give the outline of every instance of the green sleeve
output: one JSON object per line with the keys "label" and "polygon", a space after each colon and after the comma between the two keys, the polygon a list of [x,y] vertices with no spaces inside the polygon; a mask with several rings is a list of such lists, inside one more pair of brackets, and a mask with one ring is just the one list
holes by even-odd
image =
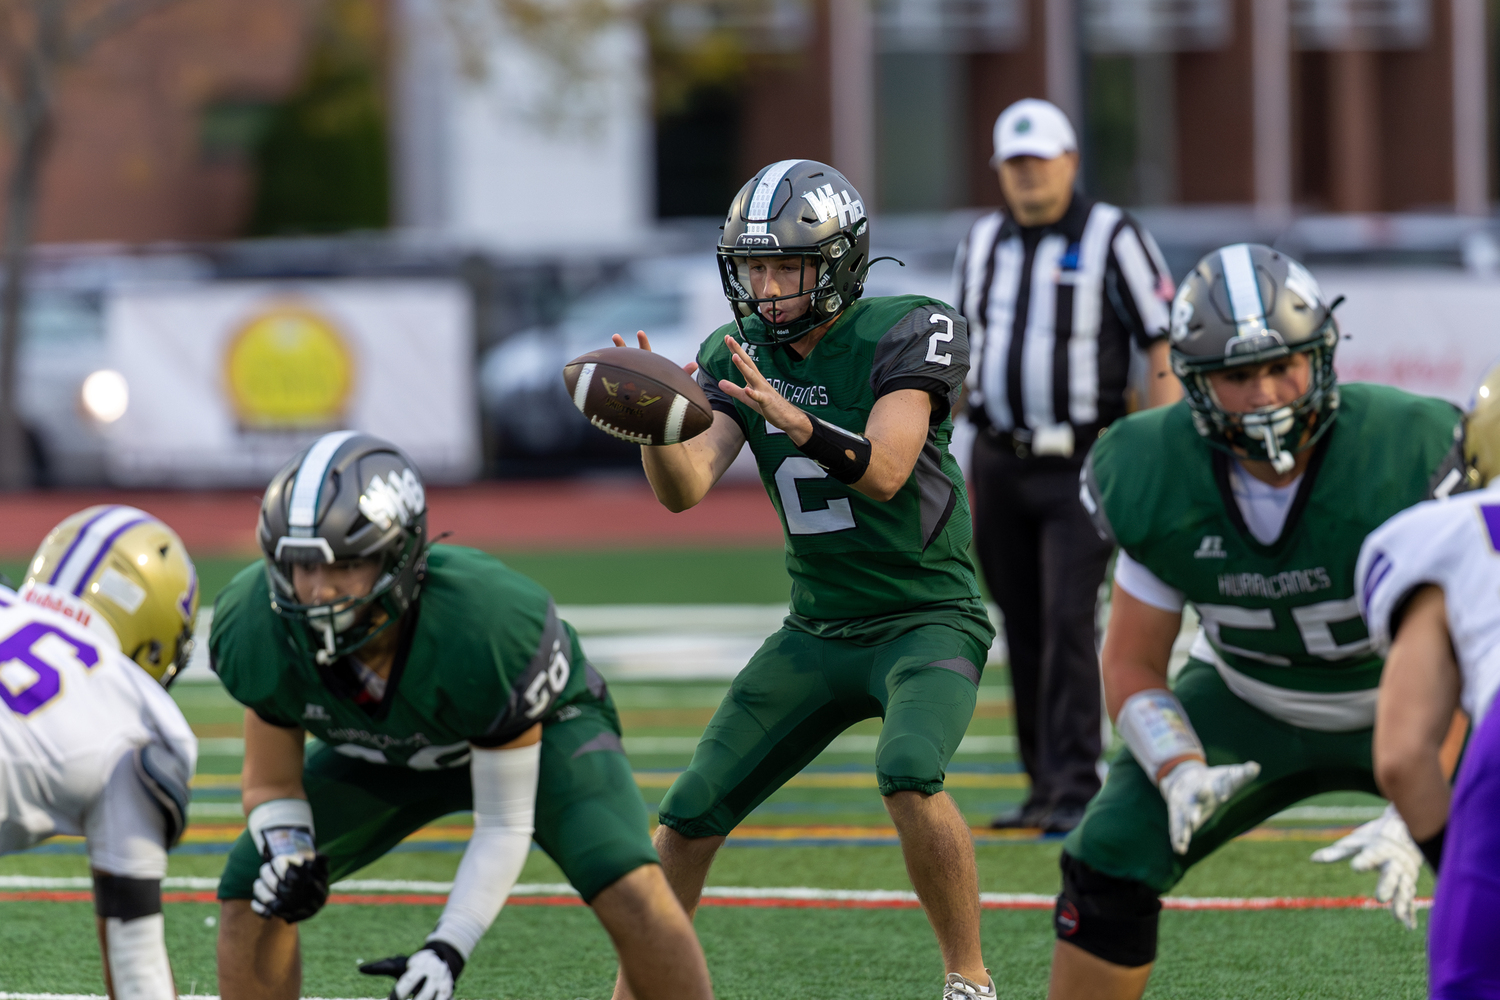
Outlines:
{"label": "green sleeve", "polygon": [[231,697],[252,710],[269,724],[285,727],[300,726],[293,707],[280,704],[277,696],[288,661],[286,628],[272,609],[263,564],[257,561],[239,572],[219,595],[215,603],[209,642],[210,667],[220,678]]}

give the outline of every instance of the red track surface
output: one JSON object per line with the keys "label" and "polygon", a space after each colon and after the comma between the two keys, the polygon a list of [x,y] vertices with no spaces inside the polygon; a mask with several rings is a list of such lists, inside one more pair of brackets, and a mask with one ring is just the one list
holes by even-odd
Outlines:
{"label": "red track surface", "polygon": [[[675,515],[660,506],[645,483],[633,480],[577,480],[556,482],[488,483],[459,488],[433,488],[428,491],[429,523],[433,533],[452,532],[451,542],[493,550],[543,548],[777,545],[783,540],[779,521],[764,491],[757,485],[718,486],[694,509]],[[254,530],[260,494],[247,491],[162,492],[101,490],[38,492],[0,496],[0,559],[29,557],[49,529],[72,512],[97,503],[134,505],[161,518],[179,533],[190,550],[203,554],[254,553]]]}

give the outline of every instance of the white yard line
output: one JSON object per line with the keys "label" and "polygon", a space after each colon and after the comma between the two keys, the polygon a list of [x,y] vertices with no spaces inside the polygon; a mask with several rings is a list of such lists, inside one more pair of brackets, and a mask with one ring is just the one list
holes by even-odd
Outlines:
{"label": "white yard line", "polygon": [[[911,891],[834,889],[807,887],[709,887],[702,890],[705,897],[723,899],[817,901],[871,903],[917,903],[918,897]],[[1196,910],[1293,909],[1309,907],[1315,900],[1307,897],[1207,897],[1169,896],[1162,898],[1166,908]],[[331,889],[341,893],[420,893],[445,894],[452,890],[453,882],[406,880],[356,879],[336,882]],[[0,890],[78,890],[92,887],[88,877],[0,876]],[[997,906],[1050,906],[1056,896],[1030,893],[980,893],[981,903]],[[524,896],[577,896],[576,889],[565,883],[517,883],[511,895]],[[213,890],[218,886],[218,879],[199,877],[167,877],[161,885],[166,890]],[[1429,905],[1431,900],[1418,900],[1419,907]]]}

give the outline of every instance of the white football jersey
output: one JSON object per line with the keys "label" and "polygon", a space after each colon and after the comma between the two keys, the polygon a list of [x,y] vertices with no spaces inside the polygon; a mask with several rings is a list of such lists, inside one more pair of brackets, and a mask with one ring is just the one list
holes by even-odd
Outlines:
{"label": "white football jersey", "polygon": [[1448,629],[1462,675],[1461,705],[1477,727],[1500,686],[1500,486],[1421,503],[1394,516],[1364,540],[1356,570],[1360,608],[1379,654],[1388,655],[1392,640],[1392,616],[1415,589],[1426,584],[1438,585],[1444,592]]}
{"label": "white football jersey", "polygon": [[59,612],[25,602],[13,592],[0,587],[0,853],[24,849],[57,833],[89,836],[91,857],[115,858],[105,869],[117,872],[128,862],[104,842],[119,842],[121,832],[140,827],[136,817],[108,814],[110,810],[139,812],[148,799],[125,788],[106,795],[108,786],[134,785],[133,763],[125,758],[136,748],[154,741],[180,758],[193,773],[198,743],[177,706],[160,684],[119,651],[113,637]]}

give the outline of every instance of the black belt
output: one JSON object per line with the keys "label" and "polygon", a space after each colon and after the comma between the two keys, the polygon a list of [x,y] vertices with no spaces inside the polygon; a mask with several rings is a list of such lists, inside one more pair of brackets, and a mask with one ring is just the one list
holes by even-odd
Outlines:
{"label": "black belt", "polygon": [[1074,434],[1074,448],[1071,456],[1052,453],[1037,455],[1032,452],[1033,431],[1027,429],[1003,430],[990,426],[984,427],[979,433],[994,446],[1011,450],[1019,458],[1054,458],[1065,459],[1082,457],[1108,425],[1095,424],[1072,425]]}

